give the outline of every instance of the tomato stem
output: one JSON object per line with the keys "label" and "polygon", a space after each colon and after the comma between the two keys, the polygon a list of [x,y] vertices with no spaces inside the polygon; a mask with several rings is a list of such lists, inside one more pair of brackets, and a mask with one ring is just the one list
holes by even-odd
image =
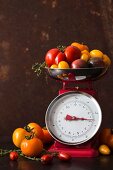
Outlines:
{"label": "tomato stem", "polygon": [[42,72],[42,69],[46,67],[46,65],[45,61],[42,63],[36,63],[32,66],[32,70],[33,69],[35,73],[37,73],[38,78]]}
{"label": "tomato stem", "polygon": [[67,46],[60,45],[56,47],[62,52],[64,52],[66,47]]}

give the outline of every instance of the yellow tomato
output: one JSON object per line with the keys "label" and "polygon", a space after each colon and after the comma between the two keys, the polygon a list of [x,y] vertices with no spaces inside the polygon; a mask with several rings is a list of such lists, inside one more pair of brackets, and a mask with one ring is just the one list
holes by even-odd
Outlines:
{"label": "yellow tomato", "polygon": [[81,55],[81,59],[86,61],[87,62],[89,60],[90,56],[84,53],[84,54]]}
{"label": "yellow tomato", "polygon": [[108,146],[103,144],[104,145],[100,145],[99,150],[100,153],[104,155],[109,155],[111,152]]}
{"label": "yellow tomato", "polygon": [[109,66],[111,65],[111,61],[109,57],[105,54],[103,56],[103,60],[106,65]]}
{"label": "yellow tomato", "polygon": [[73,42],[71,45],[71,46],[75,46],[79,48],[81,52],[82,51],[85,50],[89,51],[89,50],[88,46],[77,42]]}
{"label": "yellow tomato", "polygon": [[43,131],[40,125],[36,123],[32,122],[27,125],[27,126],[31,127],[29,128],[33,130],[32,131],[36,137],[37,137],[42,140],[44,136]]}
{"label": "yellow tomato", "polygon": [[84,50],[80,53],[83,54],[87,54],[89,57],[90,59],[90,54],[88,50]]}
{"label": "yellow tomato", "polygon": [[61,61],[60,63],[59,61],[58,68],[63,69],[69,68],[69,64],[65,61]]}
{"label": "yellow tomato", "polygon": [[12,140],[15,146],[19,148],[20,148],[21,143],[24,138],[25,140],[25,136],[30,136],[30,133],[25,130],[26,129],[20,128],[16,128],[18,129],[15,129],[12,136]]}
{"label": "yellow tomato", "polygon": [[103,53],[99,50],[95,49],[91,51],[90,52],[90,56],[92,57],[103,58]]}
{"label": "yellow tomato", "polygon": [[55,64],[54,64],[49,68],[55,69],[53,68],[57,68],[59,67]]}

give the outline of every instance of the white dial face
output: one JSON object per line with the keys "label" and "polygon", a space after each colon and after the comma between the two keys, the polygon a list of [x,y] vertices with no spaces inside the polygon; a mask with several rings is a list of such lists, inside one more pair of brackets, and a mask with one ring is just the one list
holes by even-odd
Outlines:
{"label": "white dial face", "polygon": [[46,118],[46,125],[49,131],[54,138],[58,141],[65,144],[74,145],[80,144],[85,142],[92,138],[98,130],[100,126],[102,117],[102,115],[100,107],[96,100],[90,95],[86,93],[80,92],[69,92],[58,96],[51,102],[47,110],[45,120]]}

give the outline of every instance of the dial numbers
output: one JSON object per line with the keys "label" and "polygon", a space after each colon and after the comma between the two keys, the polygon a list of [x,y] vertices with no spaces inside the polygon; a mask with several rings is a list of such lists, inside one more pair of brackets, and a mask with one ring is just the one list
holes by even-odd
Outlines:
{"label": "dial numbers", "polygon": [[[88,140],[95,134],[99,127],[101,122],[101,111],[99,106],[95,99],[90,96],[83,93],[80,93],[70,92],[58,98],[56,98],[48,108],[46,115],[46,118],[47,126],[50,132],[53,136],[56,139],[63,143],[74,144],[78,144]],[[51,122],[54,125],[56,126],[51,126]],[[69,116],[67,120],[66,117],[66,116]]]}

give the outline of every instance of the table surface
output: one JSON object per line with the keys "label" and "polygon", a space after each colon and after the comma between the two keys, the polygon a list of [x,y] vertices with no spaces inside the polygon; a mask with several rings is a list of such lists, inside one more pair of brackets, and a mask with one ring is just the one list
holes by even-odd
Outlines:
{"label": "table surface", "polygon": [[[76,170],[74,169],[81,170],[104,170],[113,169],[113,154],[109,155],[111,156],[103,156],[103,155],[93,158],[72,158],[71,161],[67,162],[62,162],[59,160],[55,158],[52,162],[51,164],[45,165],[44,165],[40,162],[29,160],[23,157],[19,157],[17,161],[12,161],[9,159],[9,155],[4,156],[0,158],[0,170],[29,170],[38,170],[36,169],[44,170],[48,168],[51,169],[57,169],[61,170],[65,169],[66,170],[70,168],[70,170]],[[10,149],[14,148],[14,147],[11,143],[11,142],[5,139],[5,141],[0,141],[0,148]]]}

